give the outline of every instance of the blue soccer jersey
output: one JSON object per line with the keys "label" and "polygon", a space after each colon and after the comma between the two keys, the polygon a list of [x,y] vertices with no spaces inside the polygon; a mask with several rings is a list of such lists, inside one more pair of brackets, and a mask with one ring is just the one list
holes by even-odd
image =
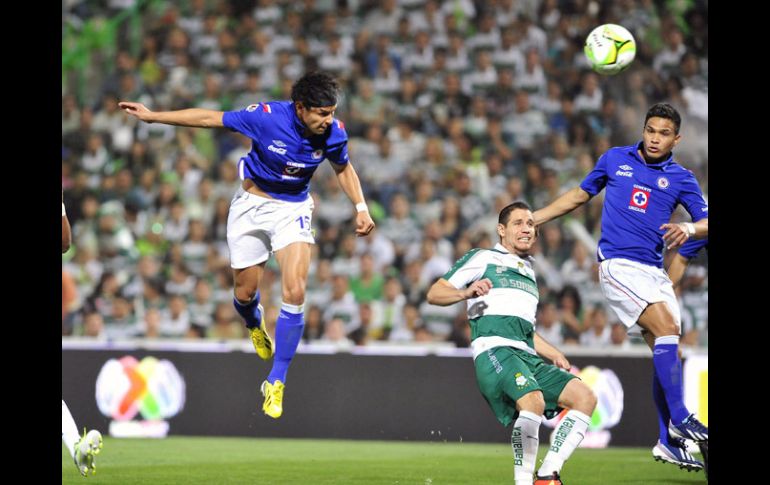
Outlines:
{"label": "blue soccer jersey", "polygon": [[289,201],[304,201],[308,196],[310,179],[319,165],[327,158],[334,163],[342,165],[348,163],[347,134],[341,121],[334,119],[330,127],[324,134],[303,137],[305,127],[295,113],[293,101],[279,101],[249,105],[245,110],[224,112],[223,125],[252,139],[252,150],[238,162],[241,179],[252,179],[261,190],[277,199]]}
{"label": "blue soccer jersey", "polygon": [[599,260],[614,258],[623,258],[663,268],[664,230],[659,229],[661,225],[668,223],[678,204],[682,204],[695,222],[708,216],[708,207],[693,173],[674,162],[672,156],[657,164],[647,164],[638,152],[641,148],[641,142],[637,145],[612,148],[600,157],[595,167],[582,182],[580,187],[593,197],[606,187],[601,226],[602,233],[597,252]]}
{"label": "blue soccer jersey", "polygon": [[697,253],[703,248],[708,246],[708,238],[704,239],[689,239],[679,248],[678,253],[687,259],[691,259],[697,256]]}

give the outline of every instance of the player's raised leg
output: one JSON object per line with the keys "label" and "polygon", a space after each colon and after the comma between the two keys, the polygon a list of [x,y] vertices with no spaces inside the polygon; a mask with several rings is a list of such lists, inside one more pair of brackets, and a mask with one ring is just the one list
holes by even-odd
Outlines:
{"label": "player's raised leg", "polygon": [[274,355],[274,348],[272,340],[267,330],[264,317],[264,310],[260,302],[260,293],[258,288],[263,272],[264,263],[241,269],[233,269],[234,279],[234,290],[235,296],[233,302],[235,308],[245,321],[246,326],[249,330],[252,342],[259,357],[266,361]]}
{"label": "player's raised leg", "polygon": [[275,255],[281,270],[282,294],[282,305],[276,322],[275,339],[275,354],[272,368],[266,382],[262,387],[262,391],[265,396],[263,411],[271,417],[276,418],[280,417],[282,413],[283,390],[289,365],[295,354],[303,333],[304,323],[304,306],[306,283],[311,257],[311,251],[310,244],[306,242],[294,242],[283,248],[276,251]]}
{"label": "player's raised leg", "polygon": [[559,406],[569,410],[559,424],[555,432],[555,437],[538,471],[535,484],[546,483],[560,483],[560,473],[565,462],[579,445],[584,438],[597,402],[596,396],[588,386],[578,379],[572,379],[567,384],[559,396],[558,402]]}
{"label": "player's raised leg", "polygon": [[264,206],[271,203],[269,199],[258,197],[240,188],[233,197],[228,214],[227,231],[227,240],[234,280],[234,307],[244,320],[249,332],[256,351],[260,358],[267,360],[274,354],[273,344],[265,326],[263,311],[260,301],[259,286],[265,265],[270,255],[271,245],[269,234],[266,226],[272,221],[268,215],[263,214]]}
{"label": "player's raised leg", "polygon": [[65,402],[62,399],[62,438],[79,472],[82,476],[87,476],[89,470],[95,474],[95,468],[94,455],[99,453],[103,445],[103,440],[100,432],[96,430],[86,432],[85,428],[82,438],[78,433],[74,420]]}

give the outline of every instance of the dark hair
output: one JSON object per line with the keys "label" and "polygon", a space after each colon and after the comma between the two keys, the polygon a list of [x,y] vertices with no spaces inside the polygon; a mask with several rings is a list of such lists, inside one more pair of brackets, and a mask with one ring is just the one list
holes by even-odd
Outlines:
{"label": "dark hair", "polygon": [[656,103],[648,111],[645,118],[645,126],[650,117],[658,117],[668,119],[674,123],[676,134],[678,134],[681,126],[681,117],[677,110],[669,104],[665,103]]}
{"label": "dark hair", "polygon": [[503,208],[499,214],[498,223],[506,226],[510,218],[510,214],[513,210],[520,209],[531,211],[531,207],[525,202],[521,201],[517,201],[510,204]]}
{"label": "dark hair", "polygon": [[339,89],[339,85],[333,76],[329,73],[321,71],[312,71],[307,73],[297,80],[292,87],[291,95],[292,101],[301,103],[306,108],[334,106],[338,103]]}

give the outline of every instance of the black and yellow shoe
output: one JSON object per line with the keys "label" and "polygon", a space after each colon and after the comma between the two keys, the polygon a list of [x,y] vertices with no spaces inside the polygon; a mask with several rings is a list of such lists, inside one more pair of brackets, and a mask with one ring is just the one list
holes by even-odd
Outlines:
{"label": "black and yellow shoe", "polygon": [[284,385],[280,380],[276,380],[274,384],[270,384],[268,381],[264,381],[261,386],[261,392],[265,398],[262,408],[265,414],[273,418],[278,419],[282,413],[282,404]]}
{"label": "black and yellow shoe", "polygon": [[265,322],[264,309],[261,304],[257,304],[261,315],[261,319],[260,326],[249,329],[252,342],[258,356],[264,360],[269,360],[274,354],[274,349],[273,342],[268,333]]}

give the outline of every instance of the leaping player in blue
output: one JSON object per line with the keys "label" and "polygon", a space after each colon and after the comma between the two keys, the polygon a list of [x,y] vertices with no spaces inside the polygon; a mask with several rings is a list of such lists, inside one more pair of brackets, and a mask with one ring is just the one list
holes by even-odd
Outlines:
{"label": "leaping player in blue", "polygon": [[[140,103],[120,102],[119,107],[145,122],[194,127],[213,128],[225,127],[249,137],[252,141],[252,149],[238,164],[242,185],[231,201],[227,226],[227,239],[234,276],[234,307],[245,320],[258,355],[266,361],[275,355],[271,372],[260,388],[264,397],[263,412],[276,419],[281,416],[286,373],[303,334],[305,289],[314,239],[311,229],[313,201],[309,194],[309,182],[316,169],[325,159],[329,159],[342,188],[356,208],[355,233],[359,236],[369,235],[375,225],[368,211],[358,176],[348,158],[347,135],[342,122],[334,118],[339,96],[339,85],[329,73],[317,71],[307,73],[293,84],[290,101],[263,102],[251,105],[242,110],[225,112],[195,108],[155,113]],[[281,272],[282,290],[282,306],[276,322],[275,345],[267,330],[258,289],[265,265],[271,253],[275,254]]]}
{"label": "leaping player in blue", "polygon": [[[671,281],[663,269],[663,245],[671,249],[678,247],[691,237],[703,238],[708,236],[708,207],[694,175],[673,160],[672,150],[680,141],[681,116],[671,105],[660,103],[652,106],[646,114],[642,141],[635,145],[611,148],[600,157],[594,168],[580,184],[533,214],[537,226],[578,208],[606,187],[602,216],[601,235],[597,251],[600,268],[600,286],[611,307],[631,333],[642,333],[653,349],[653,397],[661,420],[660,439],[653,449],[653,455],[692,471],[702,469],[703,465],[685,450],[683,438],[708,445],[708,429],[689,412],[683,402],[682,369],[678,354],[680,330],[680,312]],[[678,204],[682,204],[694,222],[668,223]]]}

